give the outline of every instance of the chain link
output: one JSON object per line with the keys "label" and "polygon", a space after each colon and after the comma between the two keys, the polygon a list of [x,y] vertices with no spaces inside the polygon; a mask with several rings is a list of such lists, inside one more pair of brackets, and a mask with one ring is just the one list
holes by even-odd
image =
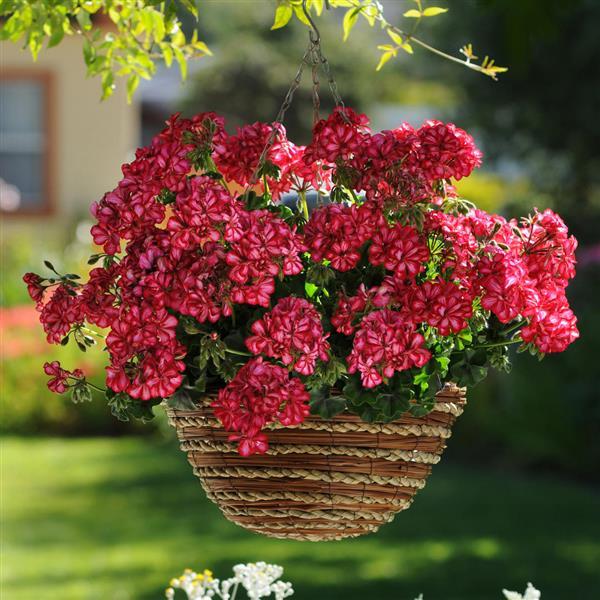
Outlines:
{"label": "chain link", "polygon": [[319,98],[320,84],[318,70],[320,61],[318,53],[313,45],[311,56],[312,70],[311,68],[312,76],[312,91],[313,113],[313,127],[320,119],[320,96]]}

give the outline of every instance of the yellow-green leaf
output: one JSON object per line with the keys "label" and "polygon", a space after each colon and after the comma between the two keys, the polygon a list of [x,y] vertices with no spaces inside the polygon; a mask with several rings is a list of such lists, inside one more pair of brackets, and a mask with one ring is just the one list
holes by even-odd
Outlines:
{"label": "yellow-green leaf", "polygon": [[363,14],[365,18],[372,28],[375,24],[376,20],[379,13],[377,6],[370,4],[372,5],[367,5],[364,9]]}
{"label": "yellow-green leaf", "polygon": [[[65,32],[64,27],[62,22],[56,21],[47,47],[50,48],[55,46],[59,44],[62,40]],[[68,27],[68,20],[67,25]]]}
{"label": "yellow-green leaf", "polygon": [[435,7],[429,7],[424,9],[422,14],[426,17],[434,16],[447,12],[448,10],[447,8]]}
{"label": "yellow-green leaf", "polygon": [[81,29],[86,31],[90,29],[92,24],[90,18],[89,13],[84,10],[79,10],[76,15],[77,22],[78,22]]}
{"label": "yellow-green leaf", "polygon": [[362,9],[361,7],[357,8],[354,8],[347,11],[344,16],[343,23],[343,40],[346,41],[347,40],[352,29],[355,24]]}
{"label": "yellow-green leaf", "polygon": [[116,24],[118,24],[121,18],[121,13],[117,10],[115,8],[111,7],[108,11],[110,19]]}
{"label": "yellow-green leaf", "polygon": [[413,49],[410,43],[406,42],[401,45],[401,48],[410,54],[413,54]]}
{"label": "yellow-green leaf", "polygon": [[189,0],[180,0],[182,5],[185,7],[187,11],[191,13],[194,17],[198,18],[198,12],[197,7],[195,1]]}
{"label": "yellow-green leaf", "polygon": [[381,56],[378,64],[376,68],[377,71],[380,71],[387,62],[392,58],[393,54],[392,52],[386,52],[381,55]]}
{"label": "yellow-green leaf", "polygon": [[101,78],[102,84],[102,90],[103,90],[101,99],[105,100],[110,97],[113,93],[114,89],[114,76],[111,70],[109,69],[102,72]]}
{"label": "yellow-green leaf", "polygon": [[396,44],[401,45],[403,42],[402,36],[392,29],[388,29],[387,32],[389,36]]}
{"label": "yellow-green leaf", "polygon": [[185,56],[181,49],[177,47],[173,47],[174,56],[180,67],[181,77],[184,82],[187,77],[187,61]]}
{"label": "yellow-green leaf", "polygon": [[129,104],[132,99],[133,95],[139,84],[139,77],[135,74],[133,74],[128,77],[126,88],[127,90],[127,100]]}
{"label": "yellow-green leaf", "polygon": [[199,51],[209,56],[212,56],[212,52],[207,45],[203,42],[198,40],[193,43],[194,48]]}
{"label": "yellow-green leaf", "polygon": [[415,9],[410,9],[403,14],[404,17],[411,18],[421,18],[422,14],[419,10]]}
{"label": "yellow-green leaf", "polygon": [[172,65],[173,57],[173,52],[171,48],[168,44],[163,44],[162,43],[161,48],[163,54],[163,58],[166,66],[169,67]]}
{"label": "yellow-green leaf", "polygon": [[175,32],[171,33],[171,40],[172,44],[176,47],[181,47],[185,45],[186,41],[185,34],[179,29],[178,28]]}
{"label": "yellow-green leaf", "polygon": [[270,30],[275,30],[283,27],[287,25],[291,18],[293,14],[293,9],[289,4],[285,3],[280,3],[277,8],[275,13],[274,22]]}
{"label": "yellow-green leaf", "polygon": [[303,10],[301,5],[294,5],[293,9],[296,16],[302,23],[310,27],[310,23],[307,18]]}
{"label": "yellow-green leaf", "polygon": [[321,15],[323,10],[324,0],[312,0],[312,2],[309,0],[308,5],[310,8],[313,4],[315,7],[315,9],[317,13],[317,15]]}
{"label": "yellow-green leaf", "polygon": [[165,34],[165,30],[164,17],[160,12],[156,11],[152,11],[152,15],[154,35],[156,42],[161,42],[164,38]]}

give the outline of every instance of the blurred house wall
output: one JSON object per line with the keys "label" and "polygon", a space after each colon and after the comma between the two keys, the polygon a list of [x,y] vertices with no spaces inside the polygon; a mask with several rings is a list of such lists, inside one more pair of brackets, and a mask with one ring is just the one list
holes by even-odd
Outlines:
{"label": "blurred house wall", "polygon": [[[22,233],[37,236],[64,231],[67,225],[89,214],[89,205],[115,186],[119,178],[121,164],[131,158],[140,138],[140,109],[138,103],[127,104],[123,81],[117,81],[117,88],[110,99],[102,102],[99,78],[87,79],[81,48],[81,39],[75,36],[67,36],[58,47],[42,51],[37,62],[33,62],[30,54],[19,45],[5,42],[0,45],[0,86],[4,86],[5,108],[0,107],[3,119],[0,142],[3,152],[1,164],[5,172],[0,172],[1,181],[3,231],[9,235]],[[41,105],[41,135],[44,157],[29,167],[27,161],[16,156],[30,151],[18,142],[27,136],[19,136],[19,128],[27,127],[26,110],[31,110],[32,100],[24,98],[21,107],[19,94],[32,96],[36,84],[44,90],[43,98],[34,105]],[[27,187],[28,175],[43,178],[43,198],[39,192],[35,201],[21,202],[15,181],[11,181],[11,170],[13,179],[21,181]],[[40,175],[33,172],[38,168],[45,171]],[[22,123],[19,127],[13,124],[16,120]]]}

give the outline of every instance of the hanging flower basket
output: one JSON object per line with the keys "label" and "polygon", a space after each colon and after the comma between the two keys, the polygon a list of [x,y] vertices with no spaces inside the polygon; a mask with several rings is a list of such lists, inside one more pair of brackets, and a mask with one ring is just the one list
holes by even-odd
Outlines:
{"label": "hanging flower basket", "polygon": [[266,454],[243,458],[210,408],[211,398],[207,397],[202,407],[190,411],[167,408],[170,424],[176,428],[181,446],[208,496],[229,520],[247,529],[270,537],[312,541],[337,540],[373,532],[394,518],[395,514],[410,507],[415,493],[424,487],[432,466],[439,461],[454,422],[463,411],[464,390],[448,384],[437,393],[433,411],[420,419],[407,415],[390,423],[366,423],[354,415],[339,415],[331,420],[309,415],[300,425],[287,428],[275,425],[268,426],[270,445]]}
{"label": "hanging flower basket", "polygon": [[[288,140],[281,121],[302,74],[300,70],[274,124],[256,123],[227,134],[222,117],[208,112],[186,120],[175,114],[148,147],[138,150],[117,187],[92,206],[96,222],[91,232],[99,251],[89,259],[93,267],[85,283],[45,262],[52,272],[47,278],[31,273],[24,276],[50,343],[75,343],[84,351],[101,337],[109,358],[105,392],[112,411],[119,419],[152,417],[152,407],[164,401],[183,448],[207,492],[230,520],[265,535],[306,540],[337,539],[373,531],[409,505],[440,455],[464,401],[464,388],[484,379],[490,367],[509,370],[508,347],[513,344],[536,355],[562,351],[579,335],[564,292],[574,273],[576,242],[558,215],[546,209],[518,222],[482,211],[459,196],[452,184],[480,165],[481,155],[470,135],[454,125],[429,120],[416,130],[406,123],[391,131],[371,132],[367,118],[342,105],[328,72],[338,107],[325,119],[316,119],[311,144],[301,148]],[[44,365],[51,389],[61,394],[70,389],[75,401],[90,399],[93,385],[80,370],[68,371],[55,362]],[[313,36],[306,56],[326,65]]]}

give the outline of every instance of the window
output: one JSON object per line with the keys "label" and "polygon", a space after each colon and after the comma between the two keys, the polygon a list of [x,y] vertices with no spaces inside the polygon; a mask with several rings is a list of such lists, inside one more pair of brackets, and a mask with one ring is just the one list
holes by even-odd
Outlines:
{"label": "window", "polygon": [[5,214],[15,213],[20,214],[47,213],[51,207],[50,138],[51,128],[50,117],[50,77],[45,74],[9,74],[2,74],[0,81],[0,210]]}

